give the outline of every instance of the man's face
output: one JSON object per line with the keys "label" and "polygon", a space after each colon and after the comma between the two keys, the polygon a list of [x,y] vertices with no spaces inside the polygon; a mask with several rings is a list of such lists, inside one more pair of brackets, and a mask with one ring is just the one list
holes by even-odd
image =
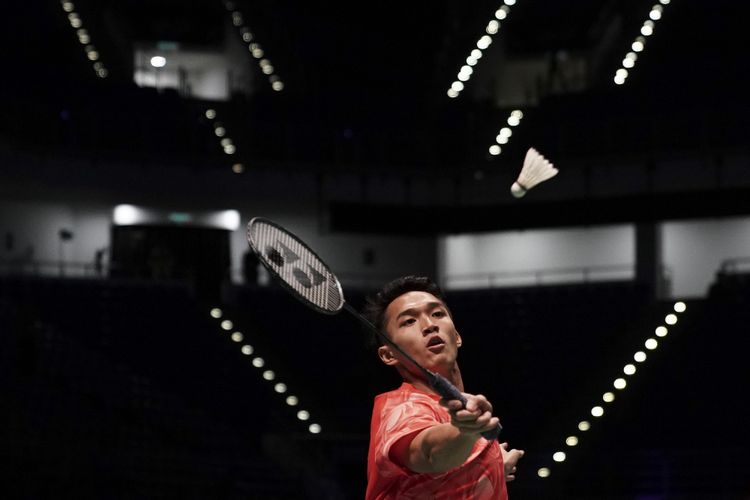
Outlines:
{"label": "man's face", "polygon": [[[461,344],[461,339],[443,302],[430,293],[419,291],[412,291],[399,296],[388,305],[385,312],[385,328],[390,338],[419,364],[428,369],[436,369],[440,367],[450,367],[456,361],[458,348]],[[407,365],[410,363],[398,359],[403,364]]]}

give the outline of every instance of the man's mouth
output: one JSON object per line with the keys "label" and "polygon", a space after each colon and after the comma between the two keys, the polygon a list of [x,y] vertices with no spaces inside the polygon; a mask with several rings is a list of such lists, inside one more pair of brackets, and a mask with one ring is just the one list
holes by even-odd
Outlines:
{"label": "man's mouth", "polygon": [[427,344],[427,349],[433,352],[438,352],[442,350],[445,345],[445,341],[437,335],[430,338]]}

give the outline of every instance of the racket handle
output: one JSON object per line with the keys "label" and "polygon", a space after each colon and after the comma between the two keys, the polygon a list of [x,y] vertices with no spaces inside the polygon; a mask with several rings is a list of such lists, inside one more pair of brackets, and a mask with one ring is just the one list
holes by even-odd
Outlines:
{"label": "racket handle", "polygon": [[[430,371],[429,381],[431,386],[443,399],[450,400],[459,400],[465,406],[467,402],[466,398],[463,395],[453,384],[441,375]],[[497,439],[503,427],[498,423],[496,428],[482,432],[481,435],[486,439],[491,441]]]}

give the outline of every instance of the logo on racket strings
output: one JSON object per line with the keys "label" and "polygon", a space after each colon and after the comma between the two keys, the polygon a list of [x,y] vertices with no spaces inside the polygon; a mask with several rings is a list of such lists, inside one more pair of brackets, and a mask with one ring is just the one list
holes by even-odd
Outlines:
{"label": "logo on racket strings", "polygon": [[276,243],[277,247],[268,245],[265,250],[265,255],[268,260],[281,270],[287,266],[292,265],[291,273],[297,283],[303,287],[309,289],[319,285],[328,280],[325,276],[315,269],[307,262],[307,266],[309,273],[300,268],[295,262],[300,261],[301,257],[288,247],[278,240]]}

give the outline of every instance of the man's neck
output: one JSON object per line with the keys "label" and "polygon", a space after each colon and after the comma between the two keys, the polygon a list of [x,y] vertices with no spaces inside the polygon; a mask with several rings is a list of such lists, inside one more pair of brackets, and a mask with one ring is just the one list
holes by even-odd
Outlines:
{"label": "man's neck", "polygon": [[[460,370],[457,363],[455,363],[448,369],[437,369],[432,371],[443,376],[457,388],[460,392],[464,392],[464,387]],[[402,375],[405,381],[421,391],[430,393],[437,394],[435,390],[430,387],[421,375],[422,374],[417,375],[411,372],[403,371]]]}

